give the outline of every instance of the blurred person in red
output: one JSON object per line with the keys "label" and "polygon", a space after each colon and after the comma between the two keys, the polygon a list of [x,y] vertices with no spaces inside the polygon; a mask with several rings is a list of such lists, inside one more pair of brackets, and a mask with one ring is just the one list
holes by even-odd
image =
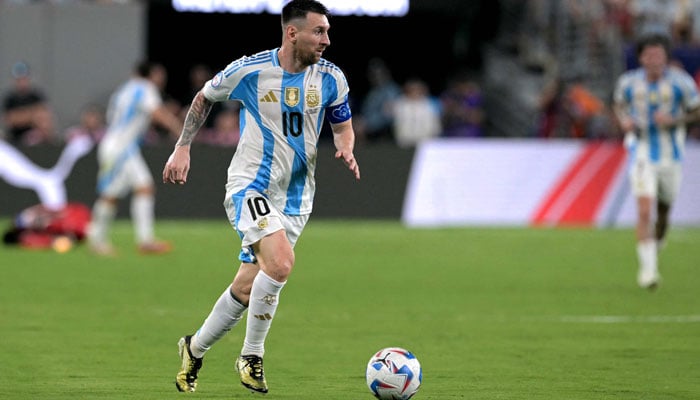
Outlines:
{"label": "blurred person in red", "polygon": [[83,242],[91,216],[90,208],[84,204],[77,202],[70,202],[58,209],[52,209],[40,203],[26,208],[17,214],[3,235],[3,242],[7,245],[16,245],[22,248],[31,249],[53,249],[59,252],[65,252],[71,249],[74,244]]}

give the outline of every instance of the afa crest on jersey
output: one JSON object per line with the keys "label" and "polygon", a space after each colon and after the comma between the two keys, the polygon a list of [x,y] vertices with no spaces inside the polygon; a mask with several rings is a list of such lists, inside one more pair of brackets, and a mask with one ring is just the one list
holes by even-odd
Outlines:
{"label": "afa crest on jersey", "polygon": [[284,94],[284,101],[287,106],[293,107],[299,104],[300,98],[300,88],[296,87],[286,87]]}
{"label": "afa crest on jersey", "polygon": [[306,105],[309,107],[317,107],[320,103],[320,97],[318,91],[315,87],[312,86],[311,88],[307,90],[305,95]]}

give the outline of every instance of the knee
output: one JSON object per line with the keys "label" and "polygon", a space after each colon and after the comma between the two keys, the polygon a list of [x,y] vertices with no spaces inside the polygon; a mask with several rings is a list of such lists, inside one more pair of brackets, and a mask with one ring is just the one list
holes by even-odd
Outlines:
{"label": "knee", "polygon": [[287,254],[277,254],[273,257],[263,266],[263,270],[273,279],[279,282],[285,282],[291,273],[294,263],[294,253],[289,253]]}

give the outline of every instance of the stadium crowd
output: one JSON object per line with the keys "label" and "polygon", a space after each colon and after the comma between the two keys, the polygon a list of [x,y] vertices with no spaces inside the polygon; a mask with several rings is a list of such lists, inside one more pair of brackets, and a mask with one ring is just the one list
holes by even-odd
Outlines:
{"label": "stadium crowd", "polygon": [[[491,94],[485,71],[468,67],[445,76],[442,86],[431,85],[422,76],[412,76],[397,82],[392,72],[397,66],[378,58],[367,60],[366,77],[368,91],[356,95],[352,102],[358,140],[367,143],[392,142],[401,147],[412,147],[423,140],[434,137],[530,136],[543,138],[562,137],[599,139],[621,138],[612,113],[612,92],[615,80],[623,71],[637,66],[634,44],[639,35],[651,31],[665,32],[672,40],[674,65],[689,72],[700,86],[700,0],[605,0],[592,2],[585,0],[500,0],[499,32],[492,45],[505,51],[511,61],[527,73],[517,75],[518,79],[538,82],[530,104],[523,108],[532,126],[497,129],[494,123],[508,120],[505,110],[512,96]],[[66,129],[60,129],[63,121],[57,121],[51,107],[53,99],[41,86],[40,82],[33,82],[29,65],[18,61],[10,72],[15,86],[0,89],[2,101],[0,136],[15,145],[61,144],[77,132],[86,131],[97,141],[104,132],[106,104],[85,104],[76,109],[75,124]],[[214,108],[196,141],[215,146],[234,147],[238,142],[238,108],[233,104]],[[183,118],[194,92],[215,73],[210,65],[200,63],[190,67],[190,92],[178,97],[162,93],[163,99],[170,109]],[[146,138],[146,145],[171,144],[172,140],[162,128],[154,124]],[[691,126],[689,138],[700,138],[700,128]],[[529,86],[515,82],[511,89],[522,91]],[[322,136],[330,137],[325,128]]]}

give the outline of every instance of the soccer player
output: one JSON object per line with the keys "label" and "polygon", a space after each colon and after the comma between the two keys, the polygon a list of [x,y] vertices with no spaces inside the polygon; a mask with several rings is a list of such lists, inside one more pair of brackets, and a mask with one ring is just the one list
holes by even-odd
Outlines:
{"label": "soccer player", "polygon": [[174,136],[179,136],[183,124],[163,103],[160,93],[165,83],[163,66],[157,63],[141,62],[136,66],[133,76],[116,90],[111,97],[107,111],[108,126],[105,135],[98,145],[98,157],[99,169],[97,183],[98,198],[92,207],[92,221],[88,230],[88,243],[91,250],[98,255],[114,255],[115,251],[109,239],[109,228],[116,215],[119,200],[131,192],[131,214],[135,227],[136,241],[140,252],[146,254],[156,254],[171,251],[170,243],[154,239],[154,182],[150,171],[140,151],[141,144],[153,121],[166,129]]}
{"label": "soccer player", "polygon": [[[621,128],[625,133],[625,140],[631,160],[629,175],[632,189],[637,201],[637,216],[636,233],[639,268],[638,273],[638,284],[643,288],[654,289],[660,282],[657,252],[664,242],[669,226],[669,212],[679,190],[687,124],[700,119],[700,98],[693,79],[683,70],[669,65],[670,40],[665,36],[657,33],[642,37],[636,46],[640,68],[628,71],[619,77],[614,93],[615,111]],[[655,207],[656,215],[655,227],[651,227]]]}
{"label": "soccer player", "polygon": [[[69,250],[73,244],[82,242],[91,217],[90,207],[78,202],[69,202],[59,209],[49,208],[42,204],[36,204],[23,210],[17,214],[3,234],[3,242],[8,245],[15,245],[29,249],[46,249],[53,248],[60,252]],[[66,241],[62,249],[60,240]]]}
{"label": "soccer player", "polygon": [[294,265],[295,257],[293,249],[311,213],[315,187],[314,177],[317,155],[317,144],[324,117],[328,119],[332,128],[336,150],[335,157],[344,163],[356,179],[360,180],[360,170],[353,153],[355,138],[348,101],[349,88],[345,77],[339,67],[320,57],[329,45],[329,12],[325,6],[314,0],[293,0],[282,7],[282,42],[280,47],[237,59],[216,75],[196,94],[187,114],[183,131],[163,171],[163,182],[185,184],[190,164],[190,145],[215,102],[233,100],[240,102],[241,138],[229,168],[224,205],[230,222],[241,238],[240,266],[231,284],[227,286],[198,330],[179,339],[179,348],[182,364],[175,381],[178,391],[194,392],[205,352],[239,322],[247,308],[246,333],[240,354],[235,363],[242,385],[255,392],[266,393],[268,389],[263,369],[264,343],[277,309],[280,296]]}

